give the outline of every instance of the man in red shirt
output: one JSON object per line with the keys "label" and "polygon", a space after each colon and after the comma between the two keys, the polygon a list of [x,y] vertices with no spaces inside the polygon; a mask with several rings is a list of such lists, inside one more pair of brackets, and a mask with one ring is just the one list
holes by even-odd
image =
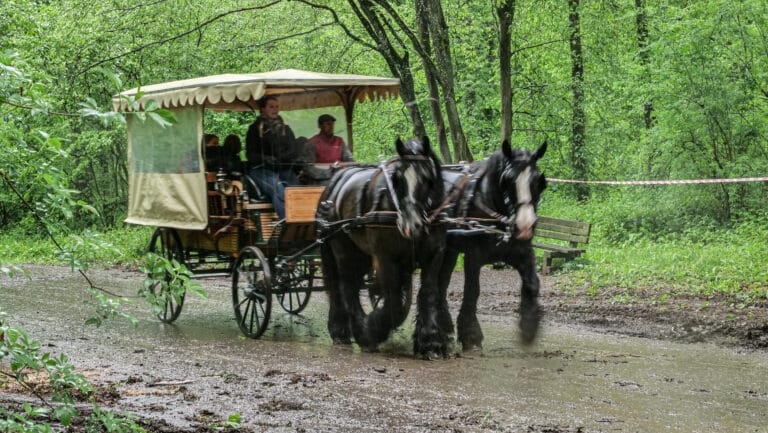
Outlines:
{"label": "man in red shirt", "polygon": [[334,135],[334,130],[335,118],[328,114],[321,114],[318,119],[318,125],[320,132],[308,140],[314,145],[315,157],[315,163],[353,162],[354,158],[341,137]]}
{"label": "man in red shirt", "polygon": [[[314,161],[305,166],[300,176],[304,183],[326,185],[340,162],[354,162],[354,158],[341,137],[334,135],[334,128],[335,118],[328,114],[321,114],[318,119],[318,125],[320,132],[308,140],[308,144],[305,155],[307,161]],[[313,164],[330,164],[329,168],[322,168]]]}

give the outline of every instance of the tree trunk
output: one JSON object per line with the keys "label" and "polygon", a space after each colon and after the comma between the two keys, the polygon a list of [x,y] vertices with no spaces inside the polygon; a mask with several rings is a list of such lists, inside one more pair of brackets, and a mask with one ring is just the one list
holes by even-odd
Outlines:
{"label": "tree trunk", "polygon": [[[586,179],[585,132],[584,92],[583,85],[583,65],[582,44],[580,34],[580,23],[579,6],[580,0],[569,0],[570,51],[572,66],[571,74],[572,100],[572,138],[571,155],[573,172],[575,179]],[[586,200],[590,194],[586,184],[575,184],[577,198],[581,201]]]}
{"label": "tree trunk", "polygon": [[[452,62],[447,26],[439,0],[425,0],[423,4],[433,47],[437,66],[432,63],[431,57],[408,26],[401,18],[389,2],[382,0],[349,0],[350,5],[371,37],[377,44],[377,49],[384,57],[394,74],[401,79],[401,97],[406,104],[414,122],[414,127],[416,135],[422,135],[424,130],[415,96],[407,51],[402,56],[398,55],[386,32],[399,31],[391,37],[404,49],[413,48],[436,79],[441,88],[452,139],[454,160],[473,161],[462,128],[455,99]],[[378,6],[392,18],[394,22],[384,21],[374,6]],[[413,46],[407,47],[400,33],[406,36]]]}
{"label": "tree trunk", "polygon": [[500,73],[501,109],[501,141],[510,140],[513,128],[513,111],[512,107],[514,95],[511,83],[511,33],[510,28],[514,21],[515,9],[515,0],[505,0],[496,10],[499,21],[499,51]]}
{"label": "tree trunk", "polygon": [[[414,80],[410,67],[408,53],[399,54],[389,38],[383,22],[374,9],[374,5],[368,0],[359,1],[359,4],[352,0],[348,0],[350,5],[369,35],[376,42],[376,48],[385,60],[393,75],[400,79],[400,96],[405,105],[413,124],[413,133],[417,136],[425,136],[425,129],[421,114],[417,104],[415,103],[416,99]],[[390,24],[386,24],[386,28],[392,28]]]}
{"label": "tree trunk", "polygon": [[[430,109],[435,128],[442,160],[448,162],[452,161],[446,133],[445,124],[441,109],[440,95],[437,80],[428,64],[428,59],[422,59],[424,66],[426,80],[430,97],[429,101]],[[419,38],[426,52],[432,54],[430,39],[429,21],[427,18],[427,7],[424,0],[416,0],[415,4]]]}
{"label": "tree trunk", "polygon": [[[645,6],[645,0],[635,0],[636,14],[636,26],[638,49],[638,57],[641,65],[645,71],[645,81],[649,83],[650,79],[648,69],[650,64],[647,48],[648,43],[649,33],[647,22],[647,14]],[[649,99],[644,102],[643,113],[644,124],[646,129],[650,129],[653,125],[654,120],[653,111],[653,101]]]}
{"label": "tree trunk", "polygon": [[454,161],[472,161],[473,159],[468,147],[456,104],[454,87],[452,58],[450,50],[450,41],[448,35],[448,28],[444,16],[440,0],[426,0],[427,13],[437,66],[437,72],[443,94],[446,113],[448,118],[453,146]]}

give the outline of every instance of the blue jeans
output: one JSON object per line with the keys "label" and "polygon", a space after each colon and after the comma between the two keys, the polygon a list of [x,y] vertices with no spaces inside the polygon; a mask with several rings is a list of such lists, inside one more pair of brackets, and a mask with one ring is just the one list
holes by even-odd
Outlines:
{"label": "blue jeans", "polygon": [[249,172],[251,177],[264,194],[270,199],[280,219],[285,219],[285,187],[290,186],[299,185],[298,177],[292,168],[278,168],[262,166],[253,168]]}

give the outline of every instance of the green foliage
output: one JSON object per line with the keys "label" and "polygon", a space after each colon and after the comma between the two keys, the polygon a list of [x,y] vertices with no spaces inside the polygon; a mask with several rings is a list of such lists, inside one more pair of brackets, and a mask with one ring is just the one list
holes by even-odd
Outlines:
{"label": "green foliage", "polygon": [[[392,74],[380,56],[367,45],[350,40],[328,10],[295,1],[246,6],[234,0],[198,3],[182,8],[166,1],[136,7],[132,2],[66,0],[54,3],[7,2],[2,5],[4,36],[0,50],[11,50],[0,56],[0,149],[20,174],[14,180],[52,219],[78,231],[88,228],[104,229],[121,224],[127,200],[125,132],[117,114],[99,108],[109,106],[111,96],[124,88],[217,73],[256,72],[285,68],[378,75]],[[764,27],[768,26],[768,9],[762,0],[692,2],[644,1],[649,33],[643,49],[638,45],[637,6],[632,2],[582,2],[579,9],[584,47],[587,175],[590,179],[667,179],[760,176],[768,158],[768,104],[764,101],[768,80]],[[561,1],[517,0],[512,31],[513,144],[531,149],[549,137],[550,151],[542,164],[551,177],[572,178],[570,76],[567,4]],[[483,157],[499,147],[498,45],[493,4],[480,2],[443,2],[454,62],[454,77],[461,119],[475,157]],[[765,187],[755,183],[692,191],[688,188],[666,189],[663,199],[724,223],[742,214],[765,210]],[[356,106],[355,151],[358,161],[374,162],[391,156],[394,137],[410,135],[411,127],[404,105],[387,103]],[[0,227],[19,226],[32,233],[39,231],[4,186],[0,190]],[[242,138],[253,114],[222,115],[206,112],[205,129],[222,137],[234,132]],[[324,2],[351,33],[366,41],[364,28],[345,2]],[[417,52],[409,52],[416,79],[416,102],[423,114],[428,113],[428,94]],[[416,29],[412,2],[390,3],[411,29]],[[625,226],[647,225],[647,215],[629,215]],[[652,106],[653,124],[647,129],[643,118],[645,105]],[[40,166],[49,178],[42,184],[34,180]],[[50,115],[53,110],[82,114],[78,117]],[[169,121],[161,112],[147,114],[161,122]],[[426,118],[428,133],[434,137],[434,125]],[[562,193],[573,194],[572,186],[561,186]],[[57,139],[46,142],[39,131]],[[70,208],[73,218],[67,219],[63,209]],[[142,23],[142,32],[134,31],[134,23]]]}
{"label": "green foliage", "polygon": [[85,302],[91,306],[97,315],[85,321],[87,325],[91,325],[100,326],[104,320],[119,318],[123,319],[135,326],[138,324],[138,320],[124,311],[123,304],[128,301],[124,298],[116,298],[112,296],[91,288],[87,290],[91,300]]}
{"label": "green foliage", "polygon": [[29,274],[22,268],[13,264],[4,263],[0,266],[0,270],[7,278],[12,278],[19,274],[23,275],[29,278]]}
{"label": "green foliage", "polygon": [[151,252],[146,254],[146,262],[139,266],[139,270],[146,274],[142,287],[137,294],[146,300],[152,307],[154,315],[160,313],[172,299],[174,305],[180,304],[186,292],[191,292],[207,300],[207,293],[202,289],[202,285],[191,280],[193,274],[186,266],[175,259],[170,259]]}
{"label": "green foliage", "polygon": [[744,302],[759,302],[768,299],[768,243],[768,219],[765,214],[744,214],[727,225],[719,224],[713,217],[694,213],[692,208],[675,209],[657,199],[664,194],[650,194],[646,188],[631,194],[625,191],[623,200],[619,194],[609,195],[603,200],[594,199],[587,203],[578,204],[572,199],[556,194],[549,195],[539,210],[542,215],[592,222],[592,233],[586,254],[579,260],[568,263],[566,269],[572,282],[586,280],[593,291],[608,287],[626,289],[629,297],[634,290],[652,290],[656,286],[672,286],[681,295],[707,296],[717,294]]}
{"label": "green foliage", "polygon": [[236,431],[242,428],[241,414],[233,414],[228,416],[227,420],[219,423],[213,423],[208,426],[213,430],[218,431],[229,431],[234,430]]}
{"label": "green foliage", "polygon": [[135,265],[144,259],[148,240],[153,230],[149,227],[127,226],[102,233],[89,230],[79,234],[74,234],[59,238],[64,251],[60,251],[50,239],[37,236],[31,236],[20,231],[9,231],[0,233],[0,258],[10,263],[5,266],[9,269],[3,273],[18,273],[22,270],[18,266],[24,264],[60,264],[69,265],[73,270],[80,269],[86,269],[95,262],[104,266],[125,265]]}

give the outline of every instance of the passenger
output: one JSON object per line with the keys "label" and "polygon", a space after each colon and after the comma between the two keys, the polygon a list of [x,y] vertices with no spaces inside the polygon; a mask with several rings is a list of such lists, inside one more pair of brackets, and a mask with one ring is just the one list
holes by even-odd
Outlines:
{"label": "passenger", "polygon": [[[322,114],[318,118],[319,133],[309,139],[308,154],[307,160],[317,163],[327,163],[336,165],[341,162],[354,162],[354,158],[341,137],[334,135],[335,118],[328,114]],[[302,173],[303,179],[307,183],[314,183],[325,184],[331,177],[335,167],[331,167],[324,169],[310,165],[305,167]]]}
{"label": "passenger", "polygon": [[206,171],[215,172],[221,167],[222,162],[223,150],[219,145],[219,137],[214,134],[204,134],[204,147],[206,166]]}
{"label": "passenger", "polygon": [[297,140],[291,128],[285,124],[279,114],[279,101],[274,95],[268,95],[259,100],[260,114],[249,127],[246,138],[246,151],[249,173],[264,194],[270,198],[280,219],[285,219],[285,188],[289,186],[298,185],[299,181],[295,170],[298,166],[298,159],[301,153],[301,148],[306,141],[303,137]]}
{"label": "passenger", "polygon": [[225,171],[235,177],[239,177],[243,172],[243,166],[240,154],[242,147],[241,140],[239,136],[235,134],[230,134],[225,139],[223,144],[224,162],[223,166]]}

